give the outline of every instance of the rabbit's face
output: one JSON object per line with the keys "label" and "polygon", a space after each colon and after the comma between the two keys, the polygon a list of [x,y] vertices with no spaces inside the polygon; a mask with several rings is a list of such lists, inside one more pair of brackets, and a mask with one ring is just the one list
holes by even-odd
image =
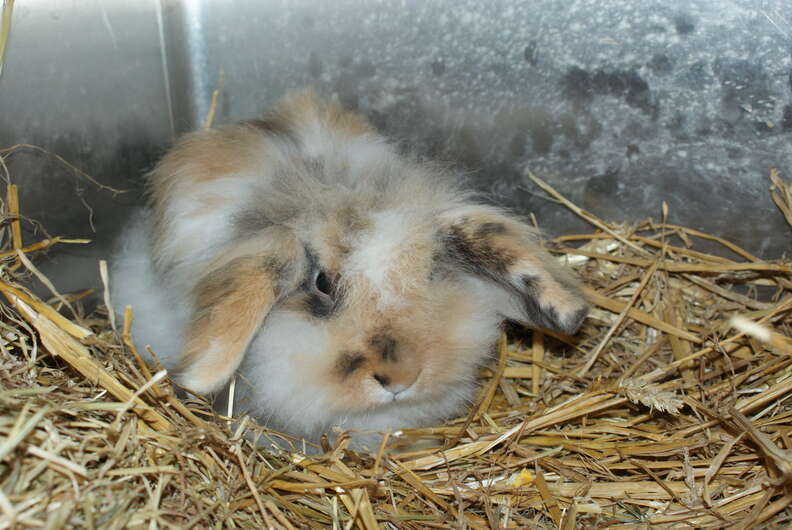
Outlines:
{"label": "rabbit's face", "polygon": [[498,332],[498,323],[504,318],[480,296],[486,289],[478,282],[447,269],[437,248],[443,242],[409,211],[392,210],[371,214],[358,229],[326,237],[330,230],[320,232],[323,236],[305,245],[307,256],[303,282],[270,313],[258,338],[248,354],[252,361],[268,364],[268,359],[276,358],[284,376],[278,385],[287,401],[299,394],[334,414],[358,413],[395,402],[413,403],[439,398],[444,393],[460,393],[453,385],[468,388],[475,367],[489,352]]}

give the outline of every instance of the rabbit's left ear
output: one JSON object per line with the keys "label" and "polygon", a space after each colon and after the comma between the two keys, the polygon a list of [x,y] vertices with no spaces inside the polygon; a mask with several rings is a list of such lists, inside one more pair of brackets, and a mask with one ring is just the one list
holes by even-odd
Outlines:
{"label": "rabbit's left ear", "polygon": [[193,290],[194,303],[192,316],[185,333],[185,342],[180,361],[179,380],[185,387],[200,393],[209,393],[220,389],[231,377],[241,362],[253,336],[272,307],[276,298],[274,283],[274,272],[262,258],[245,257],[237,259],[207,274],[198,282]]}
{"label": "rabbit's left ear", "polygon": [[493,207],[474,205],[463,205],[439,215],[441,252],[437,259],[452,263],[456,268],[485,280],[508,295],[512,303],[500,310],[505,317],[529,325],[567,334],[575,333],[588,312],[588,305],[572,276],[541,247],[538,235],[531,227]]}
{"label": "rabbit's left ear", "polygon": [[[301,256],[289,238],[278,239],[275,235],[269,241],[253,239],[228,249],[213,263],[196,283],[192,293],[192,315],[186,328],[178,378],[185,387],[200,393],[209,393],[220,389],[232,376],[242,361],[251,341],[281,294],[291,288],[297,279],[297,273],[301,266]],[[269,245],[270,252],[260,252]]]}

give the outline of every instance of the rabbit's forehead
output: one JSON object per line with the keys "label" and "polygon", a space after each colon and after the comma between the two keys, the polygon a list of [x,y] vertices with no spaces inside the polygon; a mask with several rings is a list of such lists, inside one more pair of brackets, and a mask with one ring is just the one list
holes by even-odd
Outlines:
{"label": "rabbit's forehead", "polygon": [[368,216],[370,222],[367,228],[356,233],[351,239],[349,247],[349,253],[344,261],[342,273],[354,287],[358,281],[363,281],[376,297],[379,309],[390,309],[398,306],[408,293],[422,288],[431,268],[432,238],[420,214],[408,209],[388,209],[371,212]]}

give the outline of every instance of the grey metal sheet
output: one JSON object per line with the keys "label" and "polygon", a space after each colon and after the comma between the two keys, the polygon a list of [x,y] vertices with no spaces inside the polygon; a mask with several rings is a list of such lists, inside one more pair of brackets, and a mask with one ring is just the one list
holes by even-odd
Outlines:
{"label": "grey metal sheet", "polygon": [[[221,71],[224,78],[217,119],[220,124],[257,114],[291,88],[310,86],[367,114],[379,127],[425,155],[442,157],[469,172],[471,180],[495,201],[536,215],[542,228],[553,234],[587,229],[582,222],[547,199],[524,178],[529,168],[578,203],[605,219],[631,221],[660,214],[662,200],[670,205],[671,220],[726,237],[770,259],[790,250],[792,233],[769,200],[768,166],[779,166],[789,179],[792,167],[792,6],[786,0],[599,1],[437,0],[372,1],[247,0],[43,1],[17,3],[5,71],[0,80],[0,146],[30,141],[60,154],[109,186],[139,190],[140,177],[176,134],[201,126]],[[95,274],[95,257],[107,255],[108,244],[134,201],[134,193],[118,196],[98,190],[41,154],[19,152],[8,160],[23,193],[23,208],[53,233],[92,237],[85,201],[92,209],[99,245],[90,252],[72,250],[51,260],[73,260],[74,268],[51,263],[66,289],[83,285]]]}

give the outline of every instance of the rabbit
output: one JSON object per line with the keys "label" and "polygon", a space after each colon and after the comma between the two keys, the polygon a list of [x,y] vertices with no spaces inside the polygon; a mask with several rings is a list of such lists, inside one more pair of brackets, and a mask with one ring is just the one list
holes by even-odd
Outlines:
{"label": "rabbit", "polygon": [[200,394],[216,394],[236,375],[235,405],[272,429],[314,442],[332,429],[378,432],[430,425],[462,414],[475,396],[478,369],[490,359],[505,320],[573,335],[587,314],[588,305],[573,277],[543,250],[538,233],[515,215],[478,201],[449,169],[402,152],[374,129],[365,118],[309,91],[288,94],[266,117],[230,126],[191,133],[180,139],[148,176],[148,203],[125,232],[112,269],[114,307],[120,311],[128,304],[134,307],[133,337],[142,352],[148,344],[179,384]]}

